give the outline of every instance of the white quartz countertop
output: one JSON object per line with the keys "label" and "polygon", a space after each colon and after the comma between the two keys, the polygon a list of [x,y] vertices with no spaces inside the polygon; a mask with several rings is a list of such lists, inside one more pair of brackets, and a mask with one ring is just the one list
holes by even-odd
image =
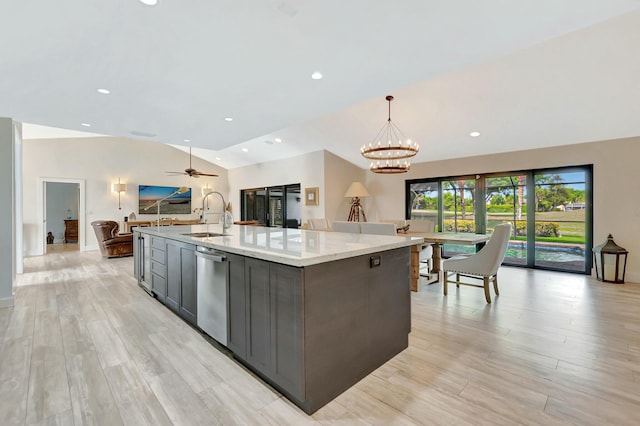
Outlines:
{"label": "white quartz countertop", "polygon": [[389,236],[366,234],[357,234],[334,232],[264,227],[260,226],[234,225],[225,231],[223,236],[197,237],[184,235],[194,233],[223,233],[222,224],[204,224],[202,225],[185,225],[153,227],[139,227],[134,229],[139,232],[212,248],[222,251],[298,267],[302,267],[419,244],[423,242],[422,237]]}

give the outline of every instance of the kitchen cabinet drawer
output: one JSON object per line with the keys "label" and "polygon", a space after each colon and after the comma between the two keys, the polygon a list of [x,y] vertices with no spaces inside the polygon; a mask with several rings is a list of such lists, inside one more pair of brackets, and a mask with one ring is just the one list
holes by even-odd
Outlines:
{"label": "kitchen cabinet drawer", "polygon": [[164,249],[160,250],[156,248],[152,248],[151,251],[151,259],[156,262],[163,264],[165,264],[165,253]]}
{"label": "kitchen cabinet drawer", "polygon": [[165,265],[163,263],[155,262],[157,261],[152,261],[151,266],[151,272],[161,277],[166,278],[167,269]]}
{"label": "kitchen cabinet drawer", "polygon": [[163,250],[165,249],[165,238],[158,237],[156,236],[151,236],[151,245],[153,248],[157,248]]}

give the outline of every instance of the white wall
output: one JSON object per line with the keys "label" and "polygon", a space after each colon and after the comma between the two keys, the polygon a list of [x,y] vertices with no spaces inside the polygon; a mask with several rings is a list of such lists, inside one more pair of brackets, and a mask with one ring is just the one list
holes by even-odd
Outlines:
{"label": "white wall", "polygon": [[[246,189],[300,183],[302,192],[301,209],[301,216],[303,225],[310,218],[319,218],[324,217],[325,202],[324,159],[324,151],[315,152],[277,161],[266,162],[234,169],[228,171],[229,186],[233,208],[234,220],[240,220],[240,191]],[[319,187],[320,197],[318,206],[304,206],[304,191],[305,187]]]}
{"label": "white wall", "polygon": [[422,178],[508,171],[524,170],[528,169],[593,164],[594,194],[594,246],[606,240],[607,234],[611,233],[618,244],[629,250],[627,270],[627,281],[640,282],[640,209],[640,197],[637,190],[640,179],[640,168],[637,163],[640,158],[640,137],[631,138],[540,149],[414,164],[408,173],[400,175],[377,175],[373,173],[367,173],[366,184],[368,190],[374,195],[371,207],[377,217],[404,218],[405,198],[404,190],[405,180]]}
{"label": "white wall", "polygon": [[[115,220],[122,224],[123,218],[133,212],[141,219],[155,219],[155,215],[138,215],[138,185],[187,186],[192,188],[192,209],[201,206],[201,188],[207,184],[228,196],[227,170],[195,157],[193,159],[193,167],[201,171],[218,174],[217,178],[190,178],[184,175],[174,176],[167,175],[165,171],[182,171],[189,166],[189,154],[160,143],[108,137],[88,138],[33,140],[23,140],[24,250],[27,255],[38,255],[38,227],[37,210],[38,178],[85,179],[86,205],[86,224],[80,224],[79,232],[86,232],[86,246],[80,249],[98,249],[94,232],[89,222],[96,220]],[[119,177],[127,186],[127,191],[121,195],[122,210],[118,210],[118,195],[112,191],[112,184],[117,182]],[[181,218],[195,218],[199,216],[195,213],[191,215],[177,215]]]}
{"label": "white wall", "polygon": [[2,201],[0,209],[0,253],[3,253],[0,257],[0,308],[13,306],[13,289],[16,275],[15,258],[15,225],[16,221],[15,208],[15,200],[16,196],[14,175],[15,171],[15,140],[13,119],[7,118],[0,118],[0,197]]}
{"label": "white wall", "polygon": [[[351,203],[351,198],[345,198],[344,194],[353,181],[359,181],[363,183],[368,172],[337,156],[325,150],[325,191],[324,195],[325,201],[325,216],[331,223],[335,221],[346,221],[349,215]],[[369,222],[376,220],[369,210],[370,198],[362,198],[361,203]]]}

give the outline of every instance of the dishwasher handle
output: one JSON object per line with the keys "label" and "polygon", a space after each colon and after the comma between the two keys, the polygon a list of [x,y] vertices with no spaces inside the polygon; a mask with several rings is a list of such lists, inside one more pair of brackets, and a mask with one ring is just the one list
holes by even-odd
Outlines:
{"label": "dishwasher handle", "polygon": [[218,253],[206,253],[199,250],[198,249],[195,253],[196,257],[198,257],[216,262],[222,262],[226,261],[226,257]]}

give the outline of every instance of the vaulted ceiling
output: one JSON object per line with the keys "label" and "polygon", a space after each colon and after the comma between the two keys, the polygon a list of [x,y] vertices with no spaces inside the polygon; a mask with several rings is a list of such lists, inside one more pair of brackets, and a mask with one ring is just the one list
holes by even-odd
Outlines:
{"label": "vaulted ceiling", "polygon": [[[394,94],[391,116],[404,133],[422,145],[416,161],[426,161],[487,153],[640,135],[640,1],[636,0],[401,0],[395,1],[345,0],[160,0],[158,6],[146,6],[138,0],[4,1],[2,7],[0,58],[0,115],[38,125],[201,148],[197,154],[228,169],[325,148],[365,169],[369,163],[358,154],[360,145],[371,142],[387,118],[386,94]],[[315,71],[324,74],[320,81],[310,78]],[[473,130],[481,133],[476,139],[468,136]],[[108,89],[110,94],[99,94],[97,89]]]}

